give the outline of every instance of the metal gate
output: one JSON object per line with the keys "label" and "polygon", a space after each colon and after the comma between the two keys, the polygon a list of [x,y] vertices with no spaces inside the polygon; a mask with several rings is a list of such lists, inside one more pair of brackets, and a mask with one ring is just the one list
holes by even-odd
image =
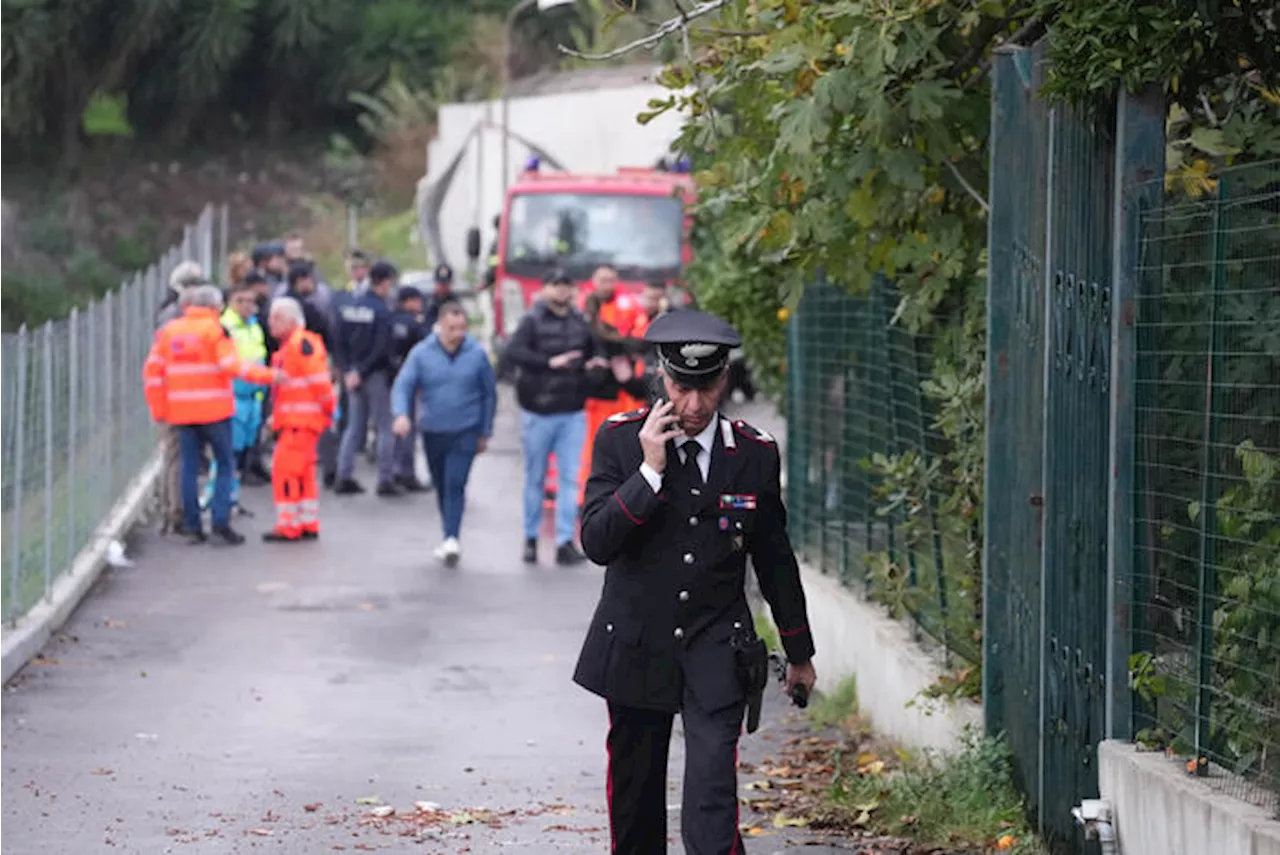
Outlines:
{"label": "metal gate", "polygon": [[[1014,756],[1016,778],[1039,829],[1060,847],[1083,849],[1069,810],[1083,798],[1097,797],[1096,746],[1108,733],[1109,690],[1122,695],[1125,671],[1117,673],[1115,575],[1107,557],[1118,493],[1112,457],[1118,441],[1112,414],[1130,405],[1124,395],[1113,405],[1112,352],[1121,353],[1131,330],[1113,340],[1113,310],[1115,270],[1127,284],[1126,252],[1116,252],[1127,210],[1115,182],[1131,174],[1134,151],[1117,152],[1116,136],[1133,120],[1133,109],[1100,113],[1092,119],[1039,98],[1045,74],[1044,42],[1032,48],[1002,49],[995,58],[993,84],[989,302],[988,439],[984,653],[984,690],[988,730],[1005,733]],[[1160,159],[1144,136],[1142,157]]]}

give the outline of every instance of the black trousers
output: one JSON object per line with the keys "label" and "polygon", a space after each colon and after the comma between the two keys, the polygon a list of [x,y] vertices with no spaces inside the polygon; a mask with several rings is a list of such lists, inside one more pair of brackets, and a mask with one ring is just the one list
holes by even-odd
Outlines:
{"label": "black trousers", "polygon": [[[609,704],[610,729],[607,738],[608,763],[606,787],[613,855],[664,855],[667,851],[666,781],[673,714]],[[742,702],[714,712],[703,710],[686,687],[681,712],[686,757],[681,813],[682,838],[687,855],[742,855],[744,850],[738,828],[739,822],[737,790],[737,742],[742,728],[744,707]]]}

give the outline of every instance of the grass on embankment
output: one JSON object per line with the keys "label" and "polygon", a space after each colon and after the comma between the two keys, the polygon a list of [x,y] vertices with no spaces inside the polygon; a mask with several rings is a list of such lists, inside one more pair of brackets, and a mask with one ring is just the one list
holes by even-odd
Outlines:
{"label": "grass on embankment", "polygon": [[[829,693],[815,693],[807,712],[810,726],[817,731],[836,732],[836,746],[829,761],[834,768],[824,804],[812,812],[812,826],[874,833],[959,852],[1007,852],[1017,855],[1040,855],[1047,850],[1027,825],[1023,801],[1011,782],[1011,757],[1004,741],[972,734],[960,750],[949,756],[910,752],[873,733],[866,718],[859,713],[856,681],[848,676]],[[765,614],[755,616],[757,634],[773,649],[779,649],[777,632]]]}

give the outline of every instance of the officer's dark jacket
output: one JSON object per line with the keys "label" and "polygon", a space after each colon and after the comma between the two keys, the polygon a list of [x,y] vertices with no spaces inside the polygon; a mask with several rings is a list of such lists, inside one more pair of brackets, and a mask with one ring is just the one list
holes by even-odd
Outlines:
{"label": "officer's dark jacket", "polygon": [[712,712],[743,699],[729,638],[737,625],[750,626],[751,618],[744,591],[746,559],[749,555],[779,632],[789,662],[809,661],[814,650],[798,568],[786,529],[786,515],[780,492],[780,456],[775,441],[745,423],[720,417],[706,486],[693,488],[671,444],[661,491],[656,495],[639,470],[643,457],[638,435],[646,410],[610,418],[596,435],[591,476],[586,485],[580,537],[588,558],[607,566],[602,595],[588,631],[573,679],[581,686],[620,705],[668,711],[678,710],[686,681],[702,707]]}
{"label": "officer's dark jacket", "polygon": [[424,309],[424,322],[427,330],[430,331],[434,326],[438,319],[441,306],[446,302],[457,299],[453,291],[449,290],[441,294],[432,293],[427,297]]}
{"label": "officer's dark jacket", "polygon": [[[307,330],[320,336],[328,352],[332,353],[334,348],[333,330],[328,318],[323,311],[313,304],[309,298],[301,295],[290,288],[280,296],[290,297],[299,303],[304,315],[304,323]],[[263,327],[265,341],[270,355],[278,350],[281,343],[271,336],[268,325]],[[269,302],[267,313],[269,317]]]}
{"label": "officer's dark jacket", "polygon": [[[521,408],[541,415],[581,411],[596,376],[589,377],[584,364],[595,355],[593,338],[587,323],[581,314],[572,309],[565,315],[557,314],[539,299],[521,321],[504,350],[503,358],[519,369],[516,384],[517,399]],[[553,369],[548,366],[550,358],[575,349],[583,353],[582,360],[569,368]]]}
{"label": "officer's dark jacket", "polygon": [[390,322],[390,358],[392,369],[398,371],[403,364],[408,353],[417,343],[426,337],[428,329],[419,315],[403,310],[392,311]]}
{"label": "officer's dark jacket", "polygon": [[335,309],[336,326],[333,350],[335,360],[343,371],[357,371],[362,378],[375,373],[389,371],[391,366],[390,337],[390,312],[384,300],[371,290],[349,301],[344,301]]}

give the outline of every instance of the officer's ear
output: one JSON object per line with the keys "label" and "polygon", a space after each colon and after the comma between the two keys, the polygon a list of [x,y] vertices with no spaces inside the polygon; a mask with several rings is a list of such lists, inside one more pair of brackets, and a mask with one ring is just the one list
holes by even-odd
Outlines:
{"label": "officer's ear", "polygon": [[314,348],[311,342],[304,338],[301,345],[301,353],[305,356],[311,356],[314,352]]}

